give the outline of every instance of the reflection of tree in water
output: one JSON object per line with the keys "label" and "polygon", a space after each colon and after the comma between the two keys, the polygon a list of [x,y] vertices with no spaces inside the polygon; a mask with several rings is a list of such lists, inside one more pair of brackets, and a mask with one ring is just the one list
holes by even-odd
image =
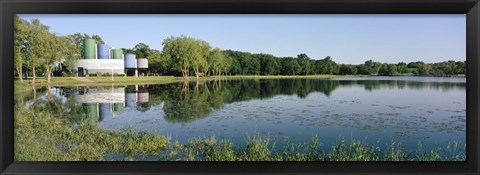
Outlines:
{"label": "reflection of tree in water", "polygon": [[380,89],[385,88],[389,88],[394,89],[392,88],[405,89],[405,88],[412,89],[425,89],[426,87],[437,90],[441,90],[446,91],[451,90],[456,88],[459,89],[466,89],[466,83],[450,82],[429,82],[415,81],[393,80],[338,80],[339,84],[342,86],[346,86],[350,87],[354,85],[363,85],[365,90],[371,91]]}
{"label": "reflection of tree in water", "polygon": [[47,89],[46,87],[35,87],[35,92],[33,91],[33,87],[31,91],[25,91],[17,93],[15,92],[14,96],[14,100],[15,104],[16,105],[20,106],[25,104],[27,102],[35,99],[36,98],[34,94],[35,93],[43,94],[46,93]]}
{"label": "reflection of tree in water", "polygon": [[162,85],[152,87],[151,90],[157,89],[156,93],[152,96],[160,96],[165,97],[150,101],[158,104],[161,99],[164,103],[165,120],[172,122],[187,122],[208,116],[212,111],[212,109],[221,110],[225,104],[254,99],[265,99],[273,97],[280,94],[291,95],[295,94],[301,98],[305,98],[309,93],[317,91],[329,95],[338,84],[332,81],[305,79],[293,79],[289,80],[273,79],[268,80],[230,80],[199,82],[201,83],[194,82],[186,84],[184,82],[180,88],[178,84]]}
{"label": "reflection of tree in water", "polygon": [[263,79],[261,80],[224,80],[201,82],[191,82],[180,84],[156,85],[148,87],[151,94],[152,99],[149,104],[159,104],[164,101],[164,110],[166,120],[170,122],[187,122],[206,117],[211,113],[213,109],[218,110],[222,109],[224,105],[240,101],[245,101],[255,99],[266,99],[271,98],[277,95],[296,95],[300,98],[306,98],[311,92],[319,92],[324,94],[329,97],[337,87],[342,86],[362,85],[366,90],[370,91],[383,88],[407,88],[418,89],[428,87],[436,89],[442,88],[444,90],[449,90],[453,88],[465,89],[465,83],[426,82],[420,82],[397,80],[378,80],[338,81],[311,79]]}
{"label": "reflection of tree in water", "polygon": [[35,112],[47,112],[51,113],[54,117],[68,119],[73,122],[81,118],[79,116],[84,115],[84,110],[83,106],[79,106],[75,103],[73,98],[63,98],[70,96],[71,88],[55,88],[53,89],[49,86],[46,87],[45,86],[39,87],[34,90],[17,94],[15,94],[15,106],[22,107],[27,107],[25,103],[30,102],[29,109]]}
{"label": "reflection of tree in water", "polygon": [[170,122],[176,123],[177,121],[182,123],[192,121],[196,119],[205,117],[211,113],[212,109],[208,102],[209,92],[205,86],[206,85],[202,85],[196,84],[195,90],[190,90],[193,84],[186,85],[190,87],[182,87],[182,90],[178,91],[170,91],[169,95],[164,101],[164,105],[163,109],[165,113],[165,119]]}
{"label": "reflection of tree in water", "polygon": [[143,112],[145,112],[149,110],[151,106],[151,105],[147,103],[139,103],[136,107],[137,110]]}

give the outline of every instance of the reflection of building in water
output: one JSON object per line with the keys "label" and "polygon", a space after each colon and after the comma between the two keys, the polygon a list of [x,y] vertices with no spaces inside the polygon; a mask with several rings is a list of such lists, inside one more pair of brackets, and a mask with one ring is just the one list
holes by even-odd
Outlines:
{"label": "reflection of building in water", "polygon": [[83,86],[85,87],[77,87],[77,93],[74,94],[74,99],[76,103],[124,103],[125,101],[125,88],[123,87],[87,87]]}
{"label": "reflection of building in water", "polygon": [[149,99],[149,93],[147,92],[139,92],[137,98],[138,96],[138,103],[147,103]]}
{"label": "reflection of building in water", "polygon": [[102,86],[94,87],[85,87],[87,86],[78,87],[73,95],[75,103],[83,104],[84,109],[87,117],[95,120],[102,121],[104,118],[109,117],[115,118],[115,112],[123,111],[127,108],[135,108],[137,105],[137,103],[147,103],[149,100],[149,92],[139,92],[137,84],[134,90],[127,92],[125,87],[116,87],[110,86],[100,87]]}
{"label": "reflection of building in water", "polygon": [[137,93],[135,92],[129,92],[131,93],[126,93],[125,97],[126,97],[125,101],[126,105],[126,107],[135,107],[137,102]]}
{"label": "reflection of building in water", "polygon": [[83,104],[86,114],[87,118],[97,119],[101,121],[106,117],[115,117],[114,111],[123,111],[125,106],[125,87],[88,87],[84,86],[82,87],[77,87],[77,91],[73,94],[75,102]]}
{"label": "reflection of building in water", "polygon": [[125,97],[126,108],[127,107],[136,107],[137,105],[137,103],[147,103],[149,100],[149,92],[143,90],[143,86],[135,85],[135,89],[127,90]]}
{"label": "reflection of building in water", "polygon": [[87,117],[91,118],[95,118],[99,115],[98,110],[98,105],[95,103],[85,103],[83,104],[84,106],[85,111],[86,109],[86,113]]}
{"label": "reflection of building in water", "polygon": [[113,106],[109,103],[100,103],[99,106],[99,117],[100,119],[98,120],[102,121],[104,118],[104,117],[108,116],[112,116],[113,118]]}

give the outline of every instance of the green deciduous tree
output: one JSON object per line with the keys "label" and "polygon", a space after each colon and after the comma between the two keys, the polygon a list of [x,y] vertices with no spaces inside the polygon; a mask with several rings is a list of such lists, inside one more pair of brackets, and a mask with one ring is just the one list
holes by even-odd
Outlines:
{"label": "green deciduous tree", "polygon": [[133,51],[137,58],[146,58],[152,54],[159,52],[159,51],[151,49],[150,46],[144,43],[140,43],[136,45],[135,44],[134,48],[130,49]]}
{"label": "green deciduous tree", "polygon": [[281,65],[279,59],[272,55],[266,54],[258,54],[258,58],[260,59],[260,74],[263,75],[277,75],[280,73]]}
{"label": "green deciduous tree", "polygon": [[197,79],[198,79],[200,74],[204,74],[201,71],[203,67],[209,66],[208,65],[207,58],[210,54],[211,46],[205,41],[194,39],[192,38],[191,42],[192,52],[192,58],[191,60],[194,71]]}
{"label": "green deciduous tree", "polygon": [[310,74],[312,71],[312,66],[310,60],[310,58],[304,53],[297,55],[298,60],[298,64],[302,67],[301,68],[300,74],[305,75]]}
{"label": "green deciduous tree", "polygon": [[334,74],[338,73],[338,69],[339,69],[338,65],[334,62],[330,56],[328,56],[322,60],[318,63],[319,68],[316,68],[319,70],[319,74]]}
{"label": "green deciduous tree", "polygon": [[26,57],[25,57],[27,61],[28,67],[30,67],[32,72],[32,84],[35,84],[36,78],[36,72],[37,68],[42,64],[42,59],[46,53],[47,51],[43,45],[47,42],[46,33],[48,33],[49,27],[40,23],[41,22],[37,19],[32,19],[28,26],[29,29],[27,30],[26,35],[26,42],[25,47]]}
{"label": "green deciduous tree", "polygon": [[339,74],[344,75],[353,75],[357,74],[357,67],[353,65],[349,64],[341,64],[339,70]]}
{"label": "green deciduous tree", "polygon": [[44,48],[45,50],[43,52],[44,54],[41,60],[44,67],[45,73],[47,77],[47,82],[50,83],[53,69],[62,63],[71,62],[79,58],[75,45],[71,41],[68,37],[62,36],[58,36],[52,33],[45,33],[44,40],[45,38]]}
{"label": "green deciduous tree", "polygon": [[397,65],[398,73],[400,73],[402,75],[407,72],[408,68],[406,63],[404,62],[399,62]]}
{"label": "green deciduous tree", "polygon": [[26,43],[26,39],[27,35],[26,34],[27,30],[26,25],[24,20],[17,16],[15,16],[14,23],[14,38],[15,36],[14,43],[14,66],[17,73],[21,81],[23,82],[23,68],[25,60],[25,54],[26,48],[24,47]]}
{"label": "green deciduous tree", "polygon": [[299,74],[301,70],[301,66],[298,63],[298,62],[296,58],[288,57],[282,59],[283,74],[288,75],[297,75]]}
{"label": "green deciduous tree", "polygon": [[226,59],[226,55],[217,48],[216,48],[212,50],[208,60],[210,63],[212,71],[214,76],[218,76],[219,74],[222,70],[223,63]]}
{"label": "green deciduous tree", "polygon": [[189,76],[190,68],[196,73],[197,78],[200,73],[202,66],[206,64],[206,57],[209,56],[211,47],[207,42],[184,36],[178,37],[170,37],[165,39],[163,43],[164,47],[161,55],[167,59],[171,59],[175,66],[173,68],[177,70],[182,72],[182,74],[185,78]]}

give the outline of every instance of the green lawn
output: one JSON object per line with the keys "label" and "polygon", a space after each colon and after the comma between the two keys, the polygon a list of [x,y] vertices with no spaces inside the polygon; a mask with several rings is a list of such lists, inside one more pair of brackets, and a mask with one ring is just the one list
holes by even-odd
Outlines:
{"label": "green lawn", "polygon": [[[88,85],[111,85],[112,83],[120,85],[125,84],[160,84],[169,83],[184,82],[185,80],[192,81],[196,80],[196,77],[190,77],[186,79],[182,77],[168,76],[162,76],[128,77],[114,77],[113,82],[111,77],[105,76],[107,77],[52,77],[50,85],[61,86]],[[224,80],[247,79],[264,79],[287,78],[327,78],[350,77],[367,77],[364,75],[304,75],[286,76],[282,75],[276,76],[269,75],[265,76],[261,75],[239,75],[235,76],[226,76],[216,77],[212,76],[208,77],[200,77],[199,80],[212,80],[219,79]],[[41,77],[36,79],[36,84],[41,86],[49,84],[45,78]],[[24,83],[31,83],[31,80],[24,80]],[[15,80],[15,84],[21,83],[20,80]]]}

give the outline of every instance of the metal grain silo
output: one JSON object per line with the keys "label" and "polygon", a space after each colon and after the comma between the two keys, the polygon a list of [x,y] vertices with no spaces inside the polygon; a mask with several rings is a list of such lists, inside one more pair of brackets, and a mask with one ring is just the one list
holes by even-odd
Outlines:
{"label": "metal grain silo", "polygon": [[99,106],[99,121],[104,121],[102,120],[106,117],[113,117],[111,104],[109,103],[100,103]]}
{"label": "metal grain silo", "polygon": [[110,59],[110,46],[106,44],[98,44],[97,47],[98,55],[98,59]]}
{"label": "metal grain silo", "polygon": [[84,52],[84,59],[96,59],[96,49],[95,44],[96,46],[96,41],[93,39],[85,39],[83,44]]}
{"label": "metal grain silo", "polygon": [[128,53],[126,55],[125,53],[125,57],[124,64],[125,68],[136,68],[137,61],[136,60],[136,56],[134,54]]}
{"label": "metal grain silo", "polygon": [[145,58],[138,58],[137,61],[137,68],[148,68],[148,60]]}
{"label": "metal grain silo", "polygon": [[124,52],[120,49],[113,49],[112,51],[112,55],[113,59],[122,59],[123,53]]}

